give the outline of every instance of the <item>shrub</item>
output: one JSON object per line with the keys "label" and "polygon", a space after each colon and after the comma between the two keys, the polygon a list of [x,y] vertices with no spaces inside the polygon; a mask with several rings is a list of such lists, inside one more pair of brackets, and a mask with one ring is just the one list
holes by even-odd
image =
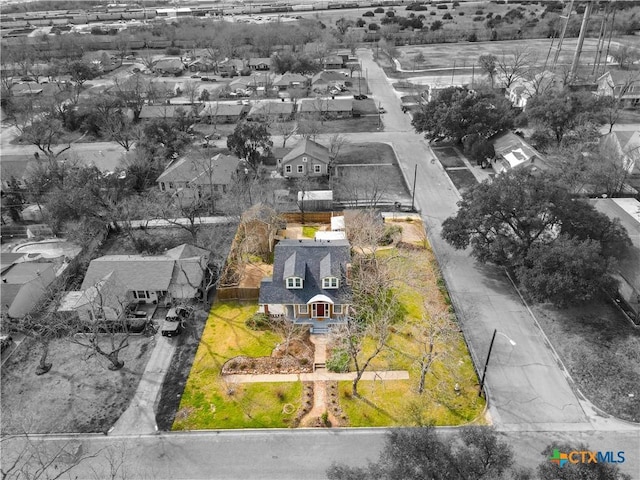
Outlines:
{"label": "shrub", "polygon": [[393,17],[395,16],[395,12],[390,10],[391,11],[387,11],[385,15],[388,17]]}
{"label": "shrub", "polygon": [[484,14],[483,10],[479,9],[481,10],[478,10],[474,13],[477,15],[482,15]]}
{"label": "shrub", "polygon": [[454,1],[456,2],[453,2],[453,7],[455,8],[461,5],[460,4],[458,1]]}
{"label": "shrub", "polygon": [[473,21],[483,21],[484,19],[484,18],[480,16],[477,16],[473,18]]}
{"label": "shrub", "polygon": [[165,53],[168,55],[179,55],[182,53],[180,48],[178,47],[168,47],[165,49]]}
{"label": "shrub", "polygon": [[268,314],[258,312],[251,317],[245,321],[245,325],[252,330],[256,330],[257,331],[261,330],[265,330],[269,328],[269,318]]}
{"label": "shrub", "polygon": [[398,225],[390,225],[385,227],[384,232],[381,238],[378,243],[383,246],[389,245],[394,242],[395,237],[400,235],[402,231],[402,227]]}
{"label": "shrub", "polygon": [[344,373],[348,372],[349,368],[350,358],[348,352],[344,349],[333,349],[330,358],[326,361],[326,366],[329,371],[337,373]]}
{"label": "shrub", "polygon": [[474,32],[473,32],[467,36],[467,41],[470,42],[477,42],[477,34]]}
{"label": "shrub", "polygon": [[457,14],[460,16],[464,16],[465,14],[465,12],[462,12],[462,11]]}
{"label": "shrub", "polygon": [[444,10],[448,9],[447,5],[443,4],[438,4],[436,8],[441,10],[444,9]]}
{"label": "shrub", "polygon": [[431,15],[435,16],[436,14],[436,12],[435,11],[431,11],[430,14]]}
{"label": "shrub", "polygon": [[384,9],[381,7],[379,7],[374,10],[375,13],[384,13]]}
{"label": "shrub", "polygon": [[451,20],[453,18],[451,14],[447,12],[447,13],[444,14],[442,18],[444,19],[442,20]]}
{"label": "shrub", "polygon": [[371,11],[368,11],[364,13],[363,16],[368,17],[373,17],[374,15],[375,14]]}

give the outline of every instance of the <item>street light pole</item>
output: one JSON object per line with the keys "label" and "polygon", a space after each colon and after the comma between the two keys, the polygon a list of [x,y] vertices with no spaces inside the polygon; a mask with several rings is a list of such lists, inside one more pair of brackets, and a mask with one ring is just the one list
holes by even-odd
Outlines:
{"label": "street light pole", "polygon": [[414,173],[413,189],[412,194],[412,201],[411,210],[414,211],[415,209],[415,191],[416,187],[417,171],[417,164],[415,164]]}
{"label": "street light pole", "polygon": [[480,385],[479,392],[478,396],[481,397],[484,389],[485,379],[487,369],[492,351],[493,345],[497,334],[499,333],[509,340],[510,344],[515,347],[516,343],[506,335],[501,332],[498,332],[497,329],[494,329],[487,356],[484,366],[483,373],[480,381]]}

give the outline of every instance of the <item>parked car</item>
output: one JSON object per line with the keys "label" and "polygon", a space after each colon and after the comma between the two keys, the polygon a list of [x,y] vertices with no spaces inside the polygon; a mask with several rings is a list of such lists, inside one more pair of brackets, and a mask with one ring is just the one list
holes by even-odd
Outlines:
{"label": "parked car", "polygon": [[379,113],[382,114],[386,113],[386,109],[385,111],[384,107],[379,107]]}
{"label": "parked car", "polygon": [[168,337],[178,336],[182,331],[184,327],[184,321],[191,315],[192,311],[191,307],[181,306],[176,306],[169,310],[166,316],[161,329],[161,335]]}
{"label": "parked car", "polygon": [[191,79],[192,78],[196,79],[201,78],[201,75],[198,73],[194,73],[196,74],[191,75]]}
{"label": "parked car", "polygon": [[361,94],[363,95],[354,95],[354,99],[359,100],[364,100],[368,98],[368,97],[369,96]]}

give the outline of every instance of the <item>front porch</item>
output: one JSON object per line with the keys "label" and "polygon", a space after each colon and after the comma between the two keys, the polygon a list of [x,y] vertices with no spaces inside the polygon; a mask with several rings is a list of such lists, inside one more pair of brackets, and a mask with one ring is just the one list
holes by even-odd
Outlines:
{"label": "front porch", "polygon": [[267,313],[272,319],[285,319],[299,325],[309,325],[311,328],[310,332],[314,334],[324,333],[328,333],[330,327],[347,321],[347,315],[333,315],[332,317],[320,318],[314,318],[310,316],[295,316],[295,309],[293,305],[269,305],[267,306],[260,306],[259,311],[263,313]]}

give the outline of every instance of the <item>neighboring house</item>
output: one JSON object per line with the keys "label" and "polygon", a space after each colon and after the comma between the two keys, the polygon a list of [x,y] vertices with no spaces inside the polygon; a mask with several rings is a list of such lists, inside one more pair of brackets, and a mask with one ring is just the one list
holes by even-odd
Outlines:
{"label": "neighboring house", "polygon": [[153,66],[153,72],[163,75],[175,75],[177,76],[181,74],[185,68],[183,63],[180,59],[173,58],[165,59],[158,60]]}
{"label": "neighboring house", "polygon": [[261,71],[265,71],[270,70],[271,66],[271,58],[250,58],[248,64],[249,68],[252,70]]}
{"label": "neighboring house", "polygon": [[204,106],[199,115],[201,119],[213,124],[230,123],[237,123],[248,112],[249,108],[248,106],[242,104],[238,105],[237,102],[230,103],[211,101],[213,102],[204,102]]}
{"label": "neighboring house", "polygon": [[325,118],[347,118],[353,116],[353,99],[349,98],[319,98],[305,99],[300,100],[298,110],[300,114],[312,116],[318,114],[322,115]]}
{"label": "neighboring house", "polygon": [[326,332],[330,325],[345,322],[348,318],[351,299],[350,278],[350,246],[347,240],[339,240],[327,242],[311,240],[282,240],[276,245],[274,255],[273,275],[261,282],[259,301],[262,310],[267,314],[284,317],[288,320],[303,325],[310,325],[312,333]]}
{"label": "neighboring house", "polygon": [[218,64],[218,72],[221,74],[225,73],[231,76],[237,74],[244,69],[244,64],[242,60],[236,59],[228,59]]}
{"label": "neighboring house", "polygon": [[342,56],[335,55],[331,55],[322,59],[321,65],[324,70],[336,69],[340,69],[344,67],[345,62]]}
{"label": "neighboring house", "polygon": [[343,85],[347,78],[343,74],[339,72],[325,71],[321,71],[313,76],[311,80],[311,86],[314,91],[319,91],[323,92],[327,91],[331,88]]}
{"label": "neighboring house", "polygon": [[285,155],[280,163],[282,174],[285,178],[296,178],[308,176],[311,177],[318,177],[327,176],[330,159],[329,149],[309,139],[305,139]]}
{"label": "neighboring house", "polygon": [[630,175],[635,172],[640,173],[640,130],[634,131],[614,131],[608,134],[604,135],[600,138],[599,146],[602,153],[611,153],[615,152],[621,159],[625,168]]}
{"label": "neighboring house", "polygon": [[594,199],[590,201],[597,210],[612,219],[618,219],[626,230],[631,240],[631,246],[623,246],[618,254],[618,258],[614,265],[614,277],[618,282],[618,291],[620,296],[629,308],[625,310],[633,319],[636,324],[640,326],[640,201],[633,198],[614,198],[610,199]]}
{"label": "neighboring house", "polygon": [[272,86],[274,76],[269,73],[254,73],[249,76],[236,78],[229,83],[229,88],[234,91],[242,91],[248,89],[252,89],[263,94],[265,93],[266,89]]}
{"label": "neighboring house", "polygon": [[187,64],[187,69],[192,72],[205,72],[214,71],[216,66],[214,61],[209,58],[201,57]]}
{"label": "neighboring house", "polygon": [[196,196],[204,196],[227,192],[235,180],[240,161],[237,157],[220,153],[210,158],[197,158],[193,156],[182,157],[171,162],[157,180],[158,185],[161,191],[179,195],[185,198],[192,198]]}
{"label": "neighboring house", "polygon": [[262,100],[260,101],[254,102],[248,115],[248,119],[253,121],[276,120],[290,120],[293,116],[295,107],[294,103],[277,100]]}
{"label": "neighboring house", "polygon": [[116,321],[121,319],[126,313],[128,306],[133,303],[133,294],[119,278],[116,273],[112,271],[99,280],[96,284],[88,287],[84,290],[66,292],[57,310],[59,312],[74,312],[82,322],[94,321],[101,319],[108,321]]}
{"label": "neighboring house", "polygon": [[1,190],[4,192],[16,189],[27,189],[26,182],[33,170],[37,168],[38,162],[33,156],[27,155],[18,155],[16,156],[2,156],[2,160],[0,163],[0,176]]}
{"label": "neighboring house", "polygon": [[162,118],[175,118],[182,112],[188,116],[191,115],[198,115],[198,112],[202,109],[202,105],[146,105],[141,108],[139,119],[144,120]]}
{"label": "neighboring house", "polygon": [[1,308],[2,314],[14,318],[20,318],[30,313],[47,292],[48,288],[56,279],[56,272],[59,266],[57,262],[42,259],[35,261],[24,261],[24,255],[18,258],[9,258],[3,253],[0,289]]}
{"label": "neighboring house", "polygon": [[116,277],[123,285],[134,303],[151,303],[155,304],[162,301],[166,304],[178,299],[190,299],[198,296],[205,277],[209,258],[209,252],[191,245],[184,244],[167,251],[162,255],[154,256],[132,255],[111,255],[100,257],[91,261],[81,287],[82,292],[95,286],[110,274],[115,273]]}
{"label": "neighboring house", "polygon": [[506,132],[497,135],[490,139],[495,151],[495,157],[492,166],[496,173],[502,173],[515,168],[539,168],[543,169],[547,168],[543,156],[523,139],[519,136],[511,132]]}
{"label": "neighboring house", "polygon": [[300,88],[306,88],[309,82],[309,78],[303,75],[292,73],[285,73],[275,78],[273,82],[273,87],[281,91],[285,91],[289,89]]}
{"label": "neighboring house", "polygon": [[532,79],[518,78],[509,88],[505,89],[505,95],[510,101],[514,107],[525,110],[529,99],[538,94],[544,94],[551,91],[557,91],[563,89],[563,82],[560,76],[548,71],[537,73]]}
{"label": "neighboring house", "polygon": [[602,75],[596,80],[597,88],[595,94],[598,96],[612,97],[620,100],[624,108],[632,108],[640,106],[640,78],[638,75],[632,76],[635,72],[627,72],[612,70]]}

